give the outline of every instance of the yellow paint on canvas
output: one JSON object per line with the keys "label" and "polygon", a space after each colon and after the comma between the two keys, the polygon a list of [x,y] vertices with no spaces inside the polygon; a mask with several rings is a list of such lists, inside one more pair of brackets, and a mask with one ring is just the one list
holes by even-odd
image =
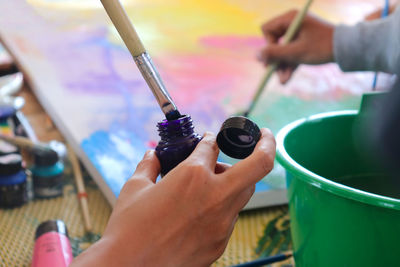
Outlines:
{"label": "yellow paint on canvas", "polygon": [[255,19],[256,14],[242,10],[239,6],[234,5],[222,0],[182,1],[174,0],[176,1],[166,1],[136,8],[127,4],[129,16],[135,24],[140,35],[143,36],[144,42],[149,44],[153,49],[159,48],[159,44],[168,50],[191,51],[199,49],[198,44],[199,38],[212,35],[260,35],[259,26]]}
{"label": "yellow paint on canvas", "polygon": [[[176,0],[154,0],[150,1],[138,0],[121,1],[146,47],[154,54],[168,52],[192,53],[194,52],[201,53],[202,49],[198,39],[207,36],[224,36],[228,35],[243,36],[261,36],[260,26],[265,21],[290,9],[300,9],[306,0],[290,0],[286,1],[266,0]],[[100,1],[96,0],[68,0],[62,1],[40,0],[28,0],[32,5],[54,9],[62,9],[70,13],[70,23],[74,24],[83,16],[93,18],[93,25],[100,25],[107,22],[109,31],[108,39],[113,42],[122,45],[122,41],[112,25],[106,16]],[[367,11],[372,11],[377,5],[378,0],[360,1],[362,0],[344,1],[323,0],[325,1],[314,1],[311,11],[336,22],[344,21],[353,22],[360,19],[360,8]],[[352,12],[355,5],[359,12]],[[357,13],[358,17],[353,14]]]}

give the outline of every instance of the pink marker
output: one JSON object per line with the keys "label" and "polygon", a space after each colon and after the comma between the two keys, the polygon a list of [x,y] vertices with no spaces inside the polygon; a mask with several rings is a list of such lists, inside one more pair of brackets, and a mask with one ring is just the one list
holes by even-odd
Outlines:
{"label": "pink marker", "polygon": [[32,267],[66,267],[72,262],[73,258],[72,251],[68,236],[67,229],[63,221],[59,220],[50,220],[40,224],[36,231],[35,238],[35,242],[32,263]]}

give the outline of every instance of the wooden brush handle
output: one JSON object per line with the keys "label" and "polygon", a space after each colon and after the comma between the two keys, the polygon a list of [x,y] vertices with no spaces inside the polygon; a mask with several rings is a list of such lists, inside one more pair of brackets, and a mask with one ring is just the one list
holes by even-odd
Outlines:
{"label": "wooden brush handle", "polygon": [[78,193],[78,197],[82,211],[82,212],[84,223],[85,230],[88,232],[92,232],[92,225],[90,216],[89,211],[87,195],[85,188],[84,181],[79,163],[79,161],[74,151],[70,145],[68,145],[68,154],[74,175],[76,185]]}
{"label": "wooden brush handle", "polygon": [[297,14],[289,26],[283,38],[283,44],[285,45],[290,43],[297,32],[301,26],[302,22],[310,7],[313,1],[314,0],[307,0],[306,4],[304,6]]}
{"label": "wooden brush handle", "polygon": [[[294,37],[301,25],[303,20],[307,13],[313,1],[314,0],[308,0],[304,6],[301,11],[299,11],[289,26],[283,38],[283,44],[285,45],[289,44]],[[255,107],[256,103],[273,74],[277,68],[278,64],[274,63],[269,65],[263,78],[252,100],[248,109],[243,115],[247,117],[253,109]]]}
{"label": "wooden brush handle", "polygon": [[114,25],[124,42],[133,57],[138,56],[146,52],[146,51],[133,25],[129,19],[126,13],[119,0],[101,0],[101,2]]}
{"label": "wooden brush handle", "polygon": [[31,149],[49,149],[45,144],[38,142],[33,142],[29,139],[25,137],[19,136],[13,136],[13,137],[0,134],[0,140],[3,140],[7,142],[15,145],[21,147]]}

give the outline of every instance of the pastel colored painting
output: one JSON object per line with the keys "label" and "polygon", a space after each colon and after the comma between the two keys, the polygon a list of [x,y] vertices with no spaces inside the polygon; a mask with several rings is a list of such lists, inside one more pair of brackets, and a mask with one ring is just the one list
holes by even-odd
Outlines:
{"label": "pastel colored painting", "polygon": [[[67,0],[48,0],[12,1],[0,0],[0,34],[2,40],[23,69],[37,97],[75,150],[112,205],[126,180],[132,175],[138,162],[147,149],[155,147],[159,139],[155,124],[164,118],[153,96],[143,80],[130,55],[104,11],[99,1]],[[170,94],[181,112],[192,116],[196,131],[201,134],[207,131],[217,132],[223,121],[230,116],[246,109],[266,69],[256,61],[256,52],[266,44],[259,28],[263,22],[291,8],[299,8],[306,2],[297,0],[280,1],[254,0],[156,0],[152,1],[132,0],[122,2],[160,73]],[[250,117],[261,127],[269,127],[275,133],[286,124],[296,119],[320,112],[343,109],[357,109],[363,92],[371,89],[373,75],[363,73],[343,74],[335,63],[321,66],[301,66],[287,85],[281,86],[274,76]],[[314,1],[311,11],[334,22],[354,23],[379,6],[382,1],[334,1]],[[285,202],[285,185],[283,169],[277,164],[272,173],[257,184],[256,193],[248,207],[256,207]],[[231,159],[221,154],[220,160],[234,163]],[[268,192],[261,198],[256,198],[263,192]]]}

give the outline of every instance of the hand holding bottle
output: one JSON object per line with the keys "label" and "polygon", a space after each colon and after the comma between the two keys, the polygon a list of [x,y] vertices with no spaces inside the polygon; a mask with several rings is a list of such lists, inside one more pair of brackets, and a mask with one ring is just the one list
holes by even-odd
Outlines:
{"label": "hand holding bottle", "polygon": [[253,193],[257,182],[270,172],[273,166],[275,154],[275,141],[271,131],[262,128],[262,135],[252,155],[232,166],[216,162],[219,150],[215,140],[215,135],[211,133],[206,133],[191,155],[156,183],[156,179],[160,171],[160,165],[154,151],[147,152],[131,179],[123,187],[104,234],[100,241],[93,245],[73,262],[72,266],[208,266],[218,258],[224,251],[237,219],[239,211],[246,205]]}
{"label": "hand holding bottle", "polygon": [[267,42],[267,46],[259,53],[259,60],[265,64],[278,63],[278,67],[277,72],[281,83],[286,83],[290,78],[293,72],[299,64],[319,64],[333,62],[333,40],[334,26],[329,23],[311,15],[306,15],[298,32],[292,41],[286,45],[279,44],[279,40],[284,35],[292,21],[296,15],[298,11],[292,10],[267,22],[262,26],[262,30]]}

